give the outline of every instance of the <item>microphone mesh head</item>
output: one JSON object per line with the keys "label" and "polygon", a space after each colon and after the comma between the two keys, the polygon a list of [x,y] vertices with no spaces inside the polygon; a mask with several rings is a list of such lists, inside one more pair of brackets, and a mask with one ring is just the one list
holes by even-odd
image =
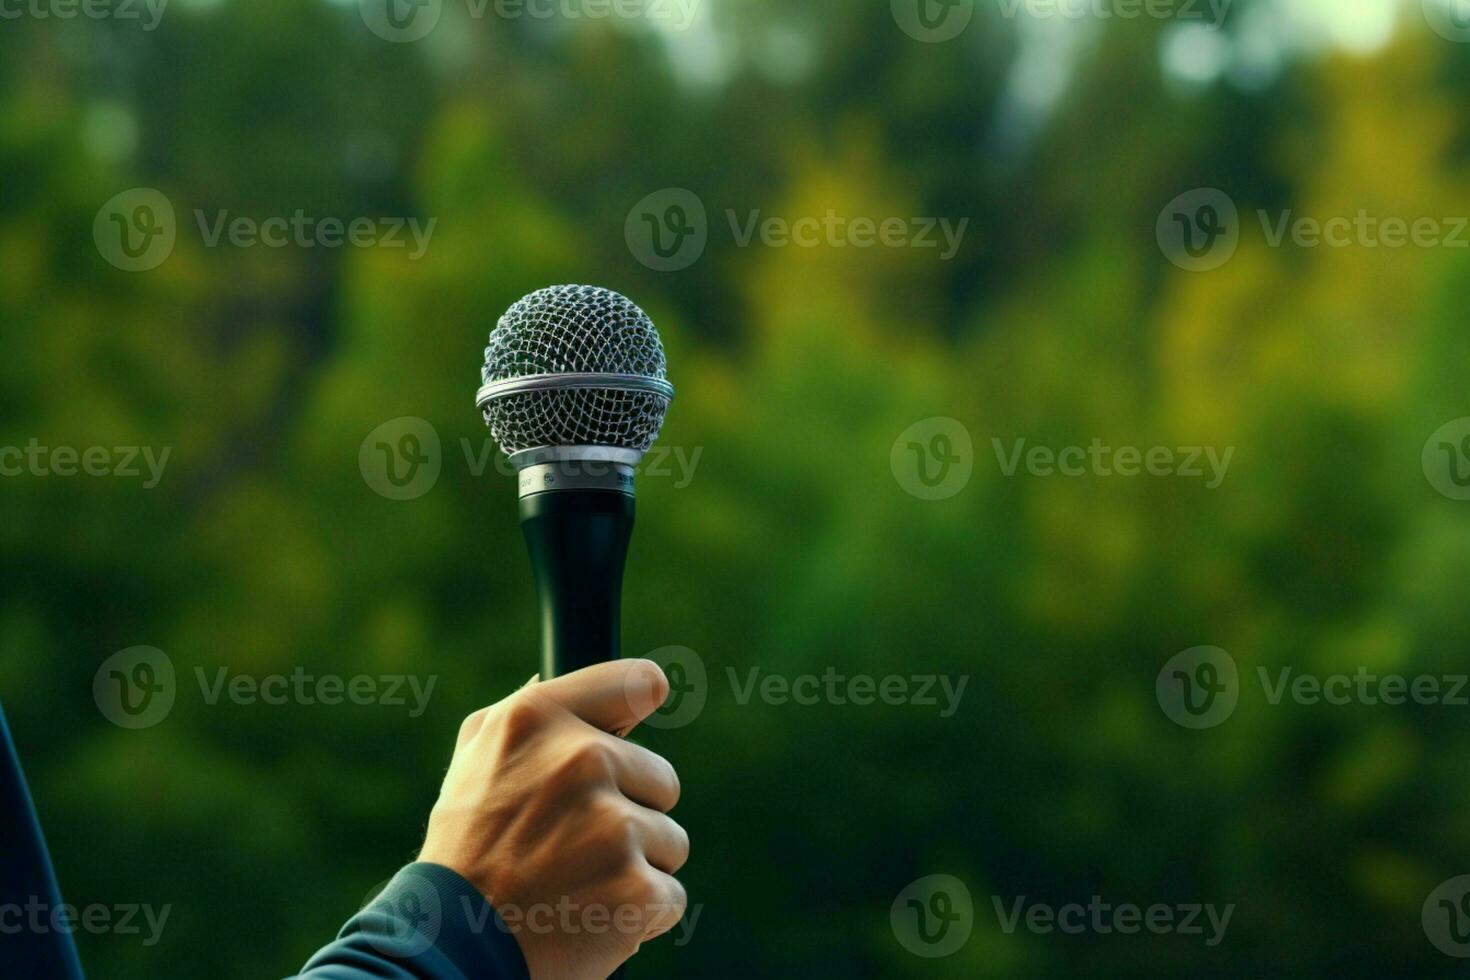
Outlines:
{"label": "microphone mesh head", "polygon": [[[489,338],[481,380],[487,385],[531,376],[590,374],[635,376],[668,381],[665,354],[654,324],[640,308],[618,293],[592,286],[556,286],[534,292],[515,303],[503,316]],[[605,446],[647,452],[659,434],[671,399],[664,393],[592,386],[577,386],[525,391],[495,397],[483,405],[483,415],[502,451],[509,455],[529,449],[563,446]]]}

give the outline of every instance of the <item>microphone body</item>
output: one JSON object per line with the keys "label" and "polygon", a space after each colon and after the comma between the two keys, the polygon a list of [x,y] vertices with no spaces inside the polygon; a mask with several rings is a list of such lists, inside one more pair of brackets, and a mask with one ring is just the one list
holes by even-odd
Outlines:
{"label": "microphone body", "polygon": [[634,522],[635,502],[632,495],[609,490],[563,490],[536,493],[520,498],[520,521],[530,556],[540,605],[541,627],[541,678],[548,679],[620,657],[620,608],[624,568]]}

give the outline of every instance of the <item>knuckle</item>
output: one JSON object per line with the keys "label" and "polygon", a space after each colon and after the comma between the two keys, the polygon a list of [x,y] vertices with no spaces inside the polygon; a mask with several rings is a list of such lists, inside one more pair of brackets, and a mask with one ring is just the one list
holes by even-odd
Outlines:
{"label": "knuckle", "polygon": [[662,897],[662,890],[656,878],[656,874],[648,865],[640,863],[630,871],[625,889],[625,898],[628,904],[644,907],[658,903]]}
{"label": "knuckle", "polygon": [[681,867],[690,859],[692,843],[688,831],[676,822],[670,821],[676,841],[677,852],[677,864]]}
{"label": "knuckle", "polygon": [[[595,781],[595,774],[591,773],[590,765],[584,757],[570,753],[548,767],[546,785],[553,790],[556,798],[569,797],[573,799],[587,795]],[[596,812],[594,807],[592,812],[595,817]]]}
{"label": "knuckle", "polygon": [[682,790],[681,781],[677,771],[670,761],[646,748],[635,747],[647,769],[657,789],[655,808],[664,811],[672,810],[680,800]]}
{"label": "knuckle", "polygon": [[593,833],[604,852],[614,856],[621,873],[626,874],[634,871],[642,856],[637,829],[630,807],[618,797],[610,793],[595,795],[590,805],[590,818],[593,824]]}
{"label": "knuckle", "polygon": [[672,929],[682,918],[687,908],[688,900],[687,892],[683,885],[675,879],[667,879],[668,883],[666,888],[654,902],[650,903],[647,926],[649,938],[662,934]]}
{"label": "knuckle", "polygon": [[656,756],[662,764],[666,774],[665,778],[669,793],[669,810],[678,804],[682,794],[682,782],[677,770],[672,763],[660,756]]}
{"label": "knuckle", "polygon": [[484,724],[488,713],[488,708],[481,708],[466,716],[461,724],[459,734],[461,741],[475,736]]}
{"label": "knuckle", "polygon": [[612,792],[597,792],[590,796],[587,805],[587,817],[599,827],[622,827],[629,817],[619,798]]}
{"label": "knuckle", "polygon": [[688,908],[688,894],[684,884],[676,879],[671,878],[670,893],[668,900],[668,905],[670,916],[670,925],[680,919]]}
{"label": "knuckle", "polygon": [[575,740],[567,751],[564,764],[566,774],[579,782],[599,783],[610,781],[613,769],[613,760],[609,749],[600,739],[588,737]]}
{"label": "knuckle", "polygon": [[501,703],[499,725],[505,738],[513,742],[522,742],[535,737],[548,723],[548,714],[536,700],[525,691],[521,691]]}

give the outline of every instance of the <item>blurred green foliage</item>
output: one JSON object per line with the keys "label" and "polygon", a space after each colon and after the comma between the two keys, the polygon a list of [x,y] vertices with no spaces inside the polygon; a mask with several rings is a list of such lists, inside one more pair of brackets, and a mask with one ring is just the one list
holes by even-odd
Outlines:
{"label": "blurred green foliage", "polygon": [[[680,767],[694,856],[684,876],[702,911],[691,947],[650,944],[634,975],[816,977],[1451,976],[1418,922],[1423,897],[1470,862],[1465,708],[1275,706],[1249,695],[1220,730],[1187,732],[1158,711],[1153,680],[1170,655],[1201,643],[1228,648],[1242,670],[1464,672],[1470,610],[1457,594],[1470,572],[1468,512],[1425,482],[1419,456],[1428,434],[1466,410],[1468,254],[1450,249],[1270,248],[1251,217],[1258,208],[1318,215],[1467,213],[1470,47],[1445,42],[1408,13],[1390,45],[1370,52],[1294,49],[1269,79],[1184,84],[1160,67],[1169,25],[1140,19],[1079,28],[1056,104],[1023,114],[1014,93],[1029,34],[984,6],[962,39],[923,45],[898,30],[885,2],[708,0],[699,34],[669,35],[636,23],[464,17],[455,3],[425,42],[391,45],[368,32],[354,5],[288,0],[175,3],[155,32],[117,21],[8,20],[0,30],[0,444],[172,446],[159,488],[119,479],[5,479],[0,679],[69,901],[172,904],[162,943],[82,934],[82,956],[98,978],[256,977],[289,974],[416,848],[461,716],[508,693],[534,669],[537,623],[509,478],[468,465],[488,437],[471,404],[485,335],[514,298],[551,282],[588,281],[626,292],[660,324],[680,393],[662,441],[702,455],[692,483],[645,477],[624,610],[626,653],[680,644],[700,652],[712,678],[709,706],[692,726],[644,737]],[[137,643],[164,648],[188,689],[194,671],[437,674],[427,714],[382,707],[209,705],[185,692],[163,725],[126,732],[100,716],[90,686],[102,659]],[[1115,445],[1237,446],[1230,477],[1215,491],[1191,480],[1003,477],[990,441],[1088,445],[1095,436]],[[1095,893],[1115,902],[1235,902],[1228,938],[1004,934],[989,896],[1085,904]],[[917,249],[739,248],[724,214],[819,215],[968,215],[971,229],[953,262]],[[963,709],[737,704],[725,671],[823,672],[969,674]],[[203,247],[193,210],[247,215],[416,216],[438,219],[430,250]],[[960,876],[977,899],[976,935],[951,959],[920,960],[893,940],[888,905],[908,882],[936,871]],[[101,260],[90,233],[101,203],[135,185],[159,188],[179,210],[179,245],[158,270],[127,274]],[[959,418],[975,436],[975,478],[957,498],[926,503],[903,492],[887,463],[897,434],[930,415]],[[692,268],[666,275],[639,264],[622,237],[632,204],[665,186],[690,188],[710,207],[710,247]],[[1154,240],[1160,208],[1201,185],[1232,194],[1245,227],[1235,259],[1208,275],[1175,269]],[[372,493],[356,463],[366,434],[400,415],[429,419],[445,447],[439,484],[410,503]],[[1263,3],[1239,2],[1225,35]]]}

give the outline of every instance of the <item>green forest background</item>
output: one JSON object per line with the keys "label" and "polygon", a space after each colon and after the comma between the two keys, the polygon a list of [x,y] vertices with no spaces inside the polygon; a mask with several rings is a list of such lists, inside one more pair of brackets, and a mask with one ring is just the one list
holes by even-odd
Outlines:
{"label": "green forest background", "polygon": [[[1217,645],[1254,671],[1464,673],[1470,633],[1470,505],[1437,492],[1420,463],[1427,438],[1470,410],[1466,381],[1470,249],[1271,246],[1253,214],[1450,216],[1470,214],[1470,48],[1436,32],[1418,4],[1235,2],[1217,34],[1169,20],[1011,18],[985,0],[960,38],[925,44],[902,31],[886,1],[706,0],[686,33],[629,20],[472,18],[454,1],[428,39],[392,44],[369,32],[355,4],[289,0],[172,1],[159,24],[26,17],[0,22],[0,445],[172,447],[163,481],[29,476],[0,480],[0,685],[69,901],[172,905],[159,945],[120,935],[78,937],[90,975],[108,979],[290,975],[417,847],[462,716],[520,685],[536,665],[537,623],[510,478],[465,463],[489,437],[472,405],[485,336],[511,301],[552,282],[593,282],[627,293],[660,325],[678,392],[662,443],[702,454],[692,481],[645,476],[625,598],[624,652],[695,649],[711,675],[708,706],[692,724],[642,737],[680,768],[694,855],[682,877],[702,912],[691,945],[650,944],[634,977],[1433,977],[1463,969],[1426,939],[1420,907],[1439,882],[1470,871],[1470,707],[1272,705],[1248,684],[1233,718],[1206,732],[1175,726],[1154,696],[1159,668],[1182,649]],[[1095,893],[1115,902],[1236,904],[1227,937],[1006,934],[989,899],[1086,903]],[[951,719],[916,706],[738,704],[724,672],[820,673],[831,665],[847,673],[969,675],[963,706]],[[193,210],[247,215],[410,216],[438,221],[422,259],[388,248],[206,248]],[[190,688],[193,671],[437,675],[427,713],[377,706],[207,704]],[[725,212],[794,217],[838,213],[971,219],[954,259],[921,249],[739,246]],[[1220,488],[1185,478],[1003,475],[991,440],[1032,444],[1237,447]],[[950,958],[921,959],[895,940],[889,905],[910,881],[937,872],[961,878],[976,900],[974,935]],[[129,187],[158,188],[179,211],[177,247],[156,270],[126,273],[103,260],[92,234],[99,207]],[[137,644],[164,649],[183,680],[167,720],[136,732],[111,725],[91,696],[100,663]],[[1198,187],[1222,188],[1240,208],[1239,251],[1209,273],[1176,268],[1154,236],[1161,209]],[[377,426],[404,416],[429,420],[443,444],[440,480],[417,500],[387,500],[363,479],[358,451]],[[655,272],[625,242],[630,208],[668,186],[692,190],[709,209],[709,246],[688,269]],[[959,419],[975,440],[971,483],[942,502],[906,493],[889,464],[899,434],[935,415]]]}

